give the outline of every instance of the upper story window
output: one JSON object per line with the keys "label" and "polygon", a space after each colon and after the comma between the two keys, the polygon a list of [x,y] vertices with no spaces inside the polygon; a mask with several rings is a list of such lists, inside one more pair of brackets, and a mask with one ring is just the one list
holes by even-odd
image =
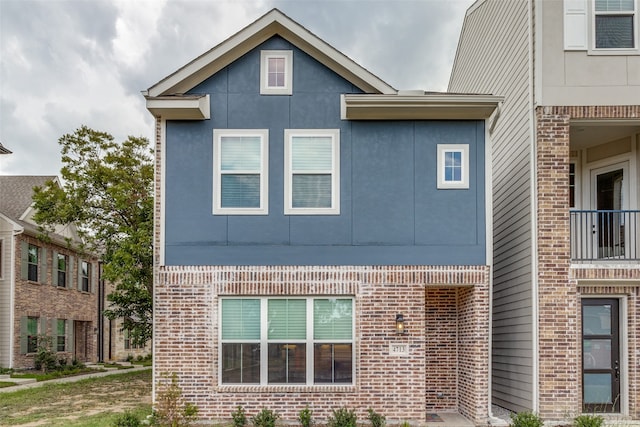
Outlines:
{"label": "upper story window", "polygon": [[636,49],[637,29],[633,22],[637,22],[636,11],[636,0],[594,0],[594,44],[596,49]]}
{"label": "upper story window", "polygon": [[300,130],[286,129],[285,137],[285,214],[329,214],[336,215],[340,213],[340,134],[339,129],[320,130]]}
{"label": "upper story window", "polygon": [[353,333],[354,327],[353,298],[224,298],[221,302],[221,364],[221,384],[291,384],[295,385],[334,384],[352,385],[354,376]]}
{"label": "upper story window", "polygon": [[28,274],[27,278],[29,281],[38,282],[38,273],[40,258],[40,249],[37,245],[28,244]]}
{"label": "upper story window", "polygon": [[638,0],[564,0],[564,46],[565,50],[587,51],[591,54],[608,54],[635,55],[640,53],[638,40],[640,35],[638,28],[640,24],[638,9]]}
{"label": "upper story window", "polygon": [[292,82],[293,56],[292,51],[284,50],[263,50],[261,54],[260,79],[260,93],[267,95],[292,95]]}
{"label": "upper story window", "polygon": [[80,266],[81,270],[80,274],[81,288],[83,292],[90,292],[91,274],[91,264],[85,261],[82,261]]}
{"label": "upper story window", "polygon": [[469,146],[466,144],[439,144],[437,147],[437,188],[442,189],[469,189],[469,154],[468,156]]}
{"label": "upper story window", "polygon": [[54,271],[54,280],[58,280],[53,284],[59,287],[66,287],[67,279],[68,262],[68,258],[66,255],[58,253],[55,257],[54,260],[56,268],[56,271]]}
{"label": "upper story window", "polygon": [[268,130],[264,129],[252,130],[242,130],[215,129],[214,134],[214,186],[214,203],[213,214],[268,215],[268,199],[267,195],[268,183]]}

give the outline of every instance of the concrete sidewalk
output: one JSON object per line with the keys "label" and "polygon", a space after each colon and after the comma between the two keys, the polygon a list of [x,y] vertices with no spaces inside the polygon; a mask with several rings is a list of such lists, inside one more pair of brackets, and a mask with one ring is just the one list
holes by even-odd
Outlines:
{"label": "concrete sidewalk", "polygon": [[[88,365],[88,367],[94,367],[98,369],[105,369],[105,372],[99,372],[83,374],[38,382],[26,382],[8,387],[0,388],[0,394],[38,387],[48,384],[57,384],[74,382],[90,378],[95,378],[126,373],[152,369],[152,366],[144,366],[132,365],[135,367],[126,369],[108,368],[100,368],[100,365]],[[19,379],[6,378],[4,381],[20,383]]]}

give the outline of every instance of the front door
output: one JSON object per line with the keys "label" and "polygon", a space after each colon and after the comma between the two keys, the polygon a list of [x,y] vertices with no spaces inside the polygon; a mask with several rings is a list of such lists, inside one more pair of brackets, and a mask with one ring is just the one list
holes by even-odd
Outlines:
{"label": "front door", "polygon": [[583,412],[620,412],[620,352],[619,319],[619,299],[582,299],[582,342],[583,364],[582,380],[583,390]]}

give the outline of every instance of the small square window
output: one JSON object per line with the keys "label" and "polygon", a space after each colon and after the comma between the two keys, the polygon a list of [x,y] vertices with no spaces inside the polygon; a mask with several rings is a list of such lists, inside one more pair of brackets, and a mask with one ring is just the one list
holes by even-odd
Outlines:
{"label": "small square window", "polygon": [[292,51],[278,50],[266,50],[261,52],[260,83],[260,93],[264,95],[292,95],[292,59],[293,61]]}
{"label": "small square window", "polygon": [[469,189],[469,146],[465,144],[445,145],[438,145],[437,152],[437,188],[442,189]]}
{"label": "small square window", "polygon": [[335,215],[340,214],[340,152],[339,129],[319,130],[294,130],[286,129],[285,134],[285,214],[324,214]]}
{"label": "small square window", "polygon": [[214,133],[214,198],[213,213],[223,215],[268,215],[268,200],[267,196],[268,182],[268,130],[238,130],[216,129]]}

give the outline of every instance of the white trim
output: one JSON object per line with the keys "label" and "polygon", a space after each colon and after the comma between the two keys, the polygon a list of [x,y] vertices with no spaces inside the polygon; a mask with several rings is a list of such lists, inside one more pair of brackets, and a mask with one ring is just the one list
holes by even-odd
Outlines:
{"label": "white trim", "polygon": [[[163,118],[160,119],[160,153],[161,157],[160,162],[160,175],[161,173],[160,182],[160,221],[158,233],[159,233],[159,265],[165,265],[165,254],[166,250],[165,246],[166,232],[166,163],[167,152],[166,147],[166,120]],[[156,168],[158,166],[154,164]]]}
{"label": "white trim", "polygon": [[[261,50],[260,69],[260,95],[292,95],[293,77],[293,52],[290,50]],[[284,59],[284,74],[285,72],[284,86],[270,86],[268,76],[269,71],[268,66],[268,61],[273,58],[280,58]]]}
{"label": "white trim", "polygon": [[[213,129],[213,215],[268,215],[268,183],[269,133],[269,129]],[[245,208],[235,207],[229,208],[222,207],[220,183],[220,177],[222,173],[221,168],[220,141],[223,136],[231,136],[240,137],[244,136],[260,138],[261,156],[260,171],[247,171],[253,174],[260,174],[260,206],[255,208]]]}
{"label": "white trim", "polygon": [[[284,215],[340,215],[340,129],[284,129]],[[292,205],[292,174],[293,176],[291,149],[292,138],[297,136],[306,136],[327,137],[331,138],[332,148],[332,171],[322,171],[322,173],[331,173],[331,207],[327,208],[294,208]]]}
{"label": "white trim", "polygon": [[[437,144],[437,189],[469,189],[469,144]],[[461,153],[461,180],[446,180],[445,175],[446,170],[445,161],[445,157],[447,153]]]}
{"label": "white trim", "polygon": [[[634,8],[632,12],[627,11],[613,12],[596,12],[595,7],[595,0],[589,0],[588,15],[588,36],[589,44],[588,55],[636,55],[640,53],[639,30],[638,28],[640,24],[638,5],[638,0],[634,0]],[[597,15],[631,15],[633,19],[633,40],[634,46],[631,48],[596,48],[596,40],[595,21]]]}

